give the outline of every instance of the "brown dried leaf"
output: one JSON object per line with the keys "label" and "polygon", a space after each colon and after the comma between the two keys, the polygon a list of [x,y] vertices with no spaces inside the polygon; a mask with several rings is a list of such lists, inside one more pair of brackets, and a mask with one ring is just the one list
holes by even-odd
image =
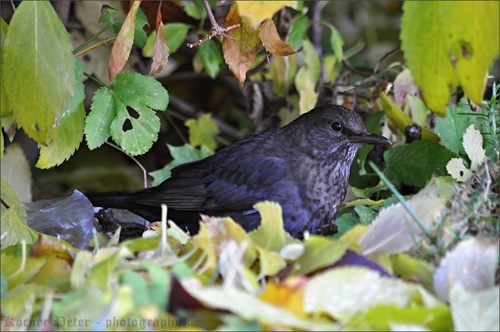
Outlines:
{"label": "brown dried leaf", "polygon": [[256,53],[260,45],[260,40],[257,32],[252,26],[248,18],[239,16],[236,2],[233,2],[226,18],[225,25],[227,27],[237,24],[241,25],[226,32],[230,38],[224,38],[223,43],[223,56],[229,68],[238,81],[240,88],[242,88],[246,78],[246,74],[256,57]]}
{"label": "brown dried leaf", "polygon": [[274,23],[271,19],[267,19],[258,27],[258,35],[260,39],[264,45],[267,51],[274,55],[283,56],[287,56],[296,53],[290,45],[282,41],[277,31],[277,29]]}
{"label": "brown dried leaf", "polygon": [[136,15],[141,1],[134,1],[134,2],[130,9],[113,46],[108,65],[108,74],[111,82],[115,78],[118,73],[122,70],[129,56],[132,46],[134,37],[135,21]]}
{"label": "brown dried leaf", "polygon": [[161,3],[158,9],[156,21],[156,39],[154,47],[153,56],[152,60],[153,60],[149,74],[150,76],[154,76],[159,74],[163,71],[166,66],[168,62],[169,54],[169,50],[167,38],[164,28],[162,20],[162,14],[160,9]]}

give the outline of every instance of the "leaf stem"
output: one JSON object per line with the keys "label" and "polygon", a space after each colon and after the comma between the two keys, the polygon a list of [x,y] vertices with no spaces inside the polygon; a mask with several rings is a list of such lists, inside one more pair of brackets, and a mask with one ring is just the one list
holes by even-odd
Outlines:
{"label": "leaf stem", "polygon": [[82,50],[81,49],[80,47],[78,51],[75,50],[74,52],[73,52],[76,57],[80,56],[96,48],[106,44],[116,39],[116,36],[103,40],[102,40]]}
{"label": "leaf stem", "polygon": [[75,54],[77,53],[95,39],[107,30],[114,24],[112,23],[110,23],[102,29],[93,36],[91,37],[86,41],[74,50],[73,53],[73,54],[77,55]]}
{"label": "leaf stem", "polygon": [[97,78],[96,77],[85,72],[84,71],[83,75],[94,81],[100,85],[104,87],[108,87],[107,86],[104,82],[101,81]]}

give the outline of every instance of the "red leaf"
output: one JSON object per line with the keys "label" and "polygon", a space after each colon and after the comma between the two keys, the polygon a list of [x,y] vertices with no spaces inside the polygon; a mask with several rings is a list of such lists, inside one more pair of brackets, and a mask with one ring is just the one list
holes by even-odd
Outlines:
{"label": "red leaf", "polygon": [[134,37],[135,21],[136,15],[141,1],[134,1],[120,30],[117,37],[112,49],[108,65],[108,74],[111,82],[115,78],[118,73],[122,70],[129,56],[132,46]]}
{"label": "red leaf", "polygon": [[169,54],[169,50],[167,38],[164,28],[162,20],[161,5],[161,1],[158,8],[156,23],[156,39],[154,47],[153,56],[153,62],[149,74],[151,76],[155,76],[163,71],[168,62]]}

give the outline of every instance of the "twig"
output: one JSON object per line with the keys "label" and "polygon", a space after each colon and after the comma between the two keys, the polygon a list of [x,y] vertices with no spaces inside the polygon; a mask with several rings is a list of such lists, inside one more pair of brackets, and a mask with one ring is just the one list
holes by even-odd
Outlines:
{"label": "twig", "polygon": [[188,43],[187,46],[191,48],[198,46],[211,39],[214,37],[224,37],[230,39],[235,39],[225,33],[229,31],[241,26],[240,22],[231,26],[223,28],[217,23],[209,5],[208,0],[203,0],[204,6],[211,24],[211,33],[202,39],[198,40],[198,42],[194,43]]}
{"label": "twig", "polygon": [[[112,23],[110,23],[90,38],[87,40],[82,44],[73,50],[73,54],[75,54],[76,55],[79,51],[85,47],[99,36],[106,31],[111,27],[112,27]],[[116,37],[112,38],[115,39],[116,39]]]}
{"label": "twig", "polygon": [[108,43],[116,39],[116,37],[112,37],[104,40],[102,40],[84,49],[82,49],[78,51],[75,53],[73,54],[77,57],[82,55],[92,50]]}
{"label": "twig", "polygon": [[125,151],[118,146],[108,141],[105,141],[105,143],[109,145],[122,152],[130,158],[139,166],[143,173],[143,178],[144,184],[143,182],[144,188],[147,188],[148,187],[147,182],[147,172],[144,166],[134,157],[125,152]]}

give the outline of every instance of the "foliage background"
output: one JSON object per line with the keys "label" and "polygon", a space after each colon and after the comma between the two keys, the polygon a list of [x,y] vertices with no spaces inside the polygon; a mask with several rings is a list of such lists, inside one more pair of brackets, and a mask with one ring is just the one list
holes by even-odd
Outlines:
{"label": "foliage background", "polygon": [[[498,129],[498,49],[498,2],[266,2],[236,2],[209,2],[217,23],[240,23],[238,27],[190,48],[210,33],[211,25],[202,1],[164,2],[161,18],[157,16],[157,2],[109,3],[112,8],[102,9],[102,1],[18,3],[15,17],[10,3],[1,2],[2,78],[2,329],[25,319],[40,319],[51,328],[113,328],[145,329],[138,322],[168,323],[169,328],[267,329],[272,328],[319,329],[357,328],[362,329],[498,329],[499,140]],[[363,114],[368,129],[391,138],[395,145],[385,152],[365,146],[360,152],[351,172],[352,194],[337,218],[335,231],[328,237],[311,236],[301,244],[283,233],[279,207],[266,203],[259,206],[264,225],[248,235],[230,220],[206,219],[200,235],[190,238],[175,226],[167,231],[154,223],[147,237],[126,241],[120,230],[112,237],[94,236],[92,251],[75,249],[70,236],[91,231],[76,220],[83,202],[76,193],[47,219],[49,225],[61,225],[71,245],[63,244],[30,229],[30,213],[41,209],[20,203],[71,194],[75,188],[82,191],[129,190],[145,186],[142,173],[127,153],[135,158],[152,175],[146,181],[156,184],[167,178],[172,167],[186,161],[201,158],[245,135],[279,127],[315,105],[338,102]],[[406,132],[415,122],[422,138]],[[103,144],[110,136],[123,151]],[[39,232],[59,235],[53,226]],[[251,67],[233,66],[243,58]],[[106,25],[108,29],[96,39],[91,39]],[[83,325],[71,326],[71,317]],[[156,79],[146,76],[155,70]]]}

